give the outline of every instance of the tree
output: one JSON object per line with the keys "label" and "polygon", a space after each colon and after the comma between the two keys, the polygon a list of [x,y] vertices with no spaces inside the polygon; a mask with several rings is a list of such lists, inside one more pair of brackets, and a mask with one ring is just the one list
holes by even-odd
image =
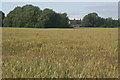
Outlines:
{"label": "tree", "polygon": [[51,9],[44,9],[38,19],[38,22],[37,27],[39,24],[40,27],[45,28],[49,28],[58,26],[59,22],[59,18],[60,18],[57,13],[56,13]]}
{"label": "tree", "polygon": [[70,28],[69,23],[68,25],[69,18],[68,18],[66,13],[62,13],[64,14],[59,14],[61,19],[60,20],[60,26],[58,27],[65,28]]}
{"label": "tree", "polygon": [[90,13],[84,17],[82,21],[82,24],[81,25],[85,27],[117,27],[118,25],[118,20],[115,20],[111,18],[103,18],[99,17],[97,13]]}
{"label": "tree", "polygon": [[5,15],[1,10],[0,12],[0,27],[4,26],[3,25],[3,21],[5,17]]}
{"label": "tree", "polygon": [[41,12],[41,11],[38,7],[30,5],[26,5],[22,7],[17,7],[8,14],[4,21],[4,25],[10,27],[35,27],[36,23],[37,23],[37,19],[39,15]]}
{"label": "tree", "polygon": [[118,27],[120,27],[120,17],[118,20]]}
{"label": "tree", "polygon": [[97,26],[97,22],[96,22],[99,18],[98,14],[96,13],[91,13],[87,15],[83,18],[81,25],[85,27],[96,27]]}
{"label": "tree", "polygon": [[37,19],[39,16],[41,12],[41,11],[38,7],[30,5],[25,5],[27,6],[23,6],[22,9],[22,15],[23,19],[22,17],[23,24],[22,22],[23,26],[28,27],[35,27],[37,22],[38,22]]}
{"label": "tree", "polygon": [[68,22],[68,18],[66,13],[60,14],[62,13],[57,13],[51,9],[47,9],[47,8],[43,10],[43,11],[38,8],[38,7],[30,5],[26,5],[22,7],[17,7],[9,13],[5,19],[4,20],[4,25],[10,27],[28,27],[43,28],[56,28],[65,27],[69,27]]}
{"label": "tree", "polygon": [[113,25],[113,24],[112,20],[113,22],[112,18],[106,18],[106,24],[105,22],[106,27],[112,27]]}
{"label": "tree", "polygon": [[67,14],[63,13],[64,14],[57,13],[51,9],[46,9],[48,8],[44,9],[38,19],[38,21],[37,26],[43,28],[61,28],[68,27],[68,21]]}
{"label": "tree", "polygon": [[22,12],[21,7],[16,7],[15,9],[8,14],[5,18],[3,22],[5,27],[11,27],[16,26],[17,27],[21,26],[22,23],[21,20],[22,22],[21,18],[22,18],[21,15],[22,15],[21,12]]}

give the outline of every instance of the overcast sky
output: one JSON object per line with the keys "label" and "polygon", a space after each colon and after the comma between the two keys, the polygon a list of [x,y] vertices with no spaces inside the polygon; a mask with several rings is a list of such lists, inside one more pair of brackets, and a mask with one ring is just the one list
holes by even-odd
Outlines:
{"label": "overcast sky", "polygon": [[7,14],[16,7],[19,6],[23,6],[27,4],[31,4],[35,6],[37,6],[41,9],[44,10],[42,9],[48,8],[52,9],[57,12],[62,13],[66,12],[67,13],[69,18],[72,19],[76,18],[77,19],[82,19],[85,15],[89,13],[94,12],[98,13],[99,16],[107,18],[107,17],[111,17],[115,19],[119,18],[118,17],[118,2],[2,2],[2,8],[0,8],[5,14]]}
{"label": "overcast sky", "polygon": [[120,0],[1,0],[1,2],[116,2],[120,1]]}

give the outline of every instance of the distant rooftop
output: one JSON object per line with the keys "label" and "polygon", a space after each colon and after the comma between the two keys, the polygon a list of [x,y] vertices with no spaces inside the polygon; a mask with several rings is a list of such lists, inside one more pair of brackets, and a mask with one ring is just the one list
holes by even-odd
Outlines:
{"label": "distant rooftop", "polygon": [[75,17],[73,20],[69,20],[69,24],[74,27],[76,26],[76,27],[80,26],[81,22],[81,18],[80,20],[76,20]]}

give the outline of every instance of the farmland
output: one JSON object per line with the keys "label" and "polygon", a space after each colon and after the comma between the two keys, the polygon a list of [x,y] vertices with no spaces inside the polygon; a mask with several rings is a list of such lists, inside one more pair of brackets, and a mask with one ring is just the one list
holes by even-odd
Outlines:
{"label": "farmland", "polygon": [[2,45],[3,43],[2,52],[2,63],[3,61],[2,68],[2,77],[5,78],[68,78],[66,77],[73,78],[117,78],[118,76],[118,53],[117,55],[118,49],[117,50],[118,42],[118,29],[116,28],[87,28],[67,29],[47,29],[27,28],[2,28]]}

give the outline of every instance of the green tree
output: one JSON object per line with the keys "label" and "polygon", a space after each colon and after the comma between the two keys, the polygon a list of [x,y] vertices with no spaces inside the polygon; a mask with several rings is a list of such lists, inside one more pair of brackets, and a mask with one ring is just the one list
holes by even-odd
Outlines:
{"label": "green tree", "polygon": [[87,15],[83,18],[82,23],[81,25],[85,27],[117,27],[118,25],[118,20],[115,20],[111,18],[103,18],[99,17],[97,13],[91,13]]}
{"label": "green tree", "polygon": [[4,26],[3,25],[3,21],[5,17],[5,15],[1,10],[0,12],[0,27]]}
{"label": "green tree", "polygon": [[68,22],[68,18],[66,13],[60,14],[61,13],[57,13],[51,9],[47,9],[47,8],[43,10],[43,11],[38,8],[38,7],[30,5],[26,5],[22,7],[17,7],[9,13],[5,19],[4,20],[4,25],[10,27],[29,27],[44,28],[56,28],[65,27],[69,27]]}
{"label": "green tree", "polygon": [[82,21],[81,25],[85,27],[96,27],[97,25],[97,21],[99,18],[98,14],[96,13],[90,13],[84,17]]}
{"label": "green tree", "polygon": [[23,17],[19,17],[23,14],[21,14],[22,10],[21,12],[21,7],[16,7],[15,9],[8,14],[5,18],[3,22],[5,27],[13,27],[13,26],[17,27],[21,26],[21,20],[22,22],[21,18]]}
{"label": "green tree", "polygon": [[118,27],[120,27],[120,19],[118,19]]}
{"label": "green tree", "polygon": [[46,28],[57,27],[59,23],[59,18],[60,18],[57,13],[56,13],[51,9],[47,9],[47,8],[43,10],[38,20],[38,24],[36,24],[43,28]]}
{"label": "green tree", "polygon": [[70,28],[70,25],[68,24],[69,18],[68,18],[66,13],[62,13],[64,14],[59,14],[60,16],[60,25],[58,25],[62,28]]}
{"label": "green tree", "polygon": [[112,28],[113,27],[118,27],[119,23],[118,22],[120,21],[116,20],[112,20],[113,24]]}
{"label": "green tree", "polygon": [[112,27],[113,26],[113,22],[112,18],[106,18],[106,24],[105,22],[106,27]]}
{"label": "green tree", "polygon": [[26,5],[22,7],[17,7],[9,13],[5,19],[4,20],[4,26],[13,27],[35,27],[36,23],[37,23],[37,19],[39,15],[41,12],[41,11],[38,7],[30,5]]}
{"label": "green tree", "polygon": [[38,19],[37,27],[46,28],[61,28],[68,27],[68,21],[67,14],[63,13],[64,14],[57,13],[51,9],[46,9],[48,8],[44,9]]}
{"label": "green tree", "polygon": [[38,7],[30,5],[25,5],[27,6],[23,6],[22,9],[22,18],[23,16],[22,20],[23,24],[22,22],[23,26],[28,27],[35,27],[37,25],[35,24],[39,22],[37,20],[39,19],[37,19],[39,16],[41,12],[41,11]]}

